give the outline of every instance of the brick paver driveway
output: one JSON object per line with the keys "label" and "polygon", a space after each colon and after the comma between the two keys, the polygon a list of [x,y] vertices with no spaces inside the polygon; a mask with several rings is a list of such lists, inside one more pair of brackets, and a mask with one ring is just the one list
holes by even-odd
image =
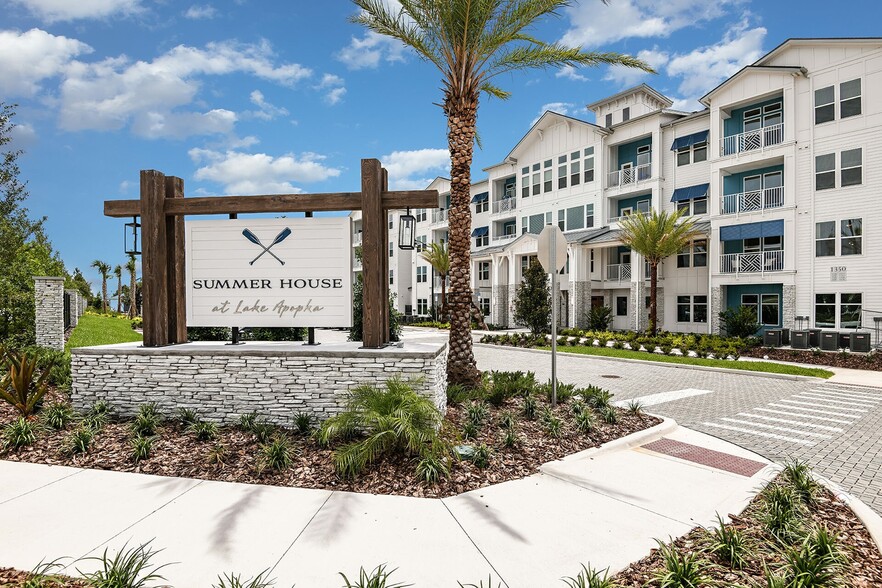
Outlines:
{"label": "brick paver driveway", "polygon": [[[820,379],[787,379],[677,367],[647,362],[627,362],[561,353],[558,360],[558,379],[579,385],[596,384],[611,390],[617,401],[640,398],[649,412],[674,418],[680,424],[730,441],[775,461],[793,457],[807,461],[822,475],[834,481],[882,514],[882,388],[832,384]],[[549,353],[476,344],[475,353],[480,369],[532,370],[542,379],[550,378],[550,357]]]}

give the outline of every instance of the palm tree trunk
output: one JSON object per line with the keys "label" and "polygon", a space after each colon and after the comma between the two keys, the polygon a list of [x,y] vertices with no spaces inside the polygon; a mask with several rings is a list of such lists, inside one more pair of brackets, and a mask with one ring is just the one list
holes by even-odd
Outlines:
{"label": "palm tree trunk", "polygon": [[[658,266],[657,262],[650,262],[650,313],[649,324],[651,336],[656,336],[657,328],[657,286]],[[639,309],[639,300],[637,306]]]}
{"label": "palm tree trunk", "polygon": [[448,383],[474,387],[479,385],[481,376],[477,368],[473,352],[470,323],[470,315],[472,296],[470,281],[471,212],[470,205],[470,168],[472,161],[477,119],[478,98],[476,91],[467,96],[459,97],[448,91],[445,97],[444,110],[448,120],[448,144],[451,157],[451,203],[448,216],[450,271],[450,291],[449,295],[450,319],[449,352],[447,366]]}
{"label": "palm tree trunk", "polygon": [[117,313],[121,313],[121,298],[122,294],[121,289],[121,273],[116,277],[118,278],[117,297]]}
{"label": "palm tree trunk", "polygon": [[136,277],[135,272],[133,269],[130,273],[130,287],[129,296],[130,302],[129,317],[133,318],[137,316],[136,299]]}
{"label": "palm tree trunk", "polygon": [[102,311],[105,315],[107,312],[107,306],[108,302],[107,291],[107,280],[106,276],[102,276]]}
{"label": "palm tree trunk", "polygon": [[447,279],[446,275],[441,275],[441,289],[440,312],[440,316],[439,318],[442,322],[447,313],[446,302],[446,283]]}

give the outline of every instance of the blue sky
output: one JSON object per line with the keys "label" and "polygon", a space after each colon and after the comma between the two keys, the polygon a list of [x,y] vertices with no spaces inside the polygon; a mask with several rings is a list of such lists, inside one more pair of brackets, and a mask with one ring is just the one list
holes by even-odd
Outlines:
{"label": "blue sky", "polygon": [[[104,199],[138,198],[139,169],[154,169],[184,178],[186,195],[354,191],[359,188],[359,159],[373,156],[384,162],[394,188],[424,188],[433,177],[447,174],[445,123],[440,107],[440,77],[436,70],[399,46],[347,22],[355,7],[348,1],[208,0],[0,0],[0,100],[17,105],[15,145],[27,151],[20,161],[23,178],[29,182],[31,212],[48,216],[47,232],[69,268],[80,267],[90,279],[97,279],[89,265],[96,257],[113,264],[123,263],[122,220],[102,216]],[[598,0],[581,0],[534,31],[541,39],[639,55],[660,72],[653,76],[606,68],[518,73],[497,81],[514,95],[506,101],[483,98],[478,117],[483,150],[476,150],[472,177],[481,178],[481,168],[500,161],[546,108],[592,121],[584,105],[643,80],[675,100],[675,108],[697,109],[696,99],[723,79],[790,37],[878,36],[882,7],[877,0],[857,0],[836,4],[814,0],[614,0],[606,7]]]}

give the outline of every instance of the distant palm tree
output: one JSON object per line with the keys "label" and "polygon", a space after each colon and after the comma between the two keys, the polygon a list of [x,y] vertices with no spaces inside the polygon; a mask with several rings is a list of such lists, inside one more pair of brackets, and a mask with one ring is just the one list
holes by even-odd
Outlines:
{"label": "distant palm tree", "polygon": [[130,277],[129,294],[129,318],[133,318],[137,315],[136,292],[136,260],[134,254],[129,254],[129,258],[125,265],[125,268],[128,272]]}
{"label": "distant palm tree", "polygon": [[107,291],[107,281],[111,271],[110,265],[100,260],[96,260],[92,262],[91,267],[97,269],[102,278],[102,312],[107,313],[108,298]]}
{"label": "distant palm tree", "polygon": [[113,268],[113,272],[116,277],[118,281],[116,293],[117,303],[117,313],[121,312],[122,287],[121,283],[122,271],[122,266],[117,265]]}
{"label": "distant palm tree", "polygon": [[393,38],[412,48],[422,59],[436,66],[441,72],[444,97],[442,107],[448,122],[448,143],[451,159],[451,202],[448,214],[450,269],[450,290],[451,322],[447,368],[448,382],[475,387],[480,383],[480,373],[476,367],[470,330],[470,313],[472,302],[470,279],[471,212],[470,203],[471,165],[476,134],[479,93],[505,100],[510,94],[495,85],[495,77],[518,70],[568,66],[621,65],[652,71],[643,61],[615,53],[587,52],[558,43],[546,43],[533,37],[530,30],[544,17],[554,15],[571,4],[570,0],[400,0],[400,10],[389,7],[384,0],[352,0],[361,10],[351,20],[376,33]]}
{"label": "distant palm tree", "polygon": [[695,228],[694,218],[690,217],[680,222],[685,212],[685,208],[671,214],[664,211],[660,212],[653,210],[649,215],[638,213],[629,215],[620,222],[622,243],[644,258],[650,269],[650,305],[649,328],[653,337],[657,331],[657,296],[658,266],[665,258],[678,253],[688,245],[692,239],[700,234]]}
{"label": "distant palm tree", "polygon": [[428,249],[420,253],[422,259],[429,263],[433,268],[441,277],[441,285],[440,316],[446,315],[446,285],[447,279],[450,269],[450,260],[446,245],[433,242],[428,245]]}

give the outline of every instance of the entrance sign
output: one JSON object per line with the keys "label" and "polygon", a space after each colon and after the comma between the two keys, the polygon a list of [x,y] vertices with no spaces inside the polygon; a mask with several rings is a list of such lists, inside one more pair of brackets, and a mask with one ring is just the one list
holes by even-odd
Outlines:
{"label": "entrance sign", "polygon": [[304,218],[192,221],[185,222],[187,324],[191,326],[234,327],[350,327],[352,322],[351,220],[347,217],[331,218]]}

